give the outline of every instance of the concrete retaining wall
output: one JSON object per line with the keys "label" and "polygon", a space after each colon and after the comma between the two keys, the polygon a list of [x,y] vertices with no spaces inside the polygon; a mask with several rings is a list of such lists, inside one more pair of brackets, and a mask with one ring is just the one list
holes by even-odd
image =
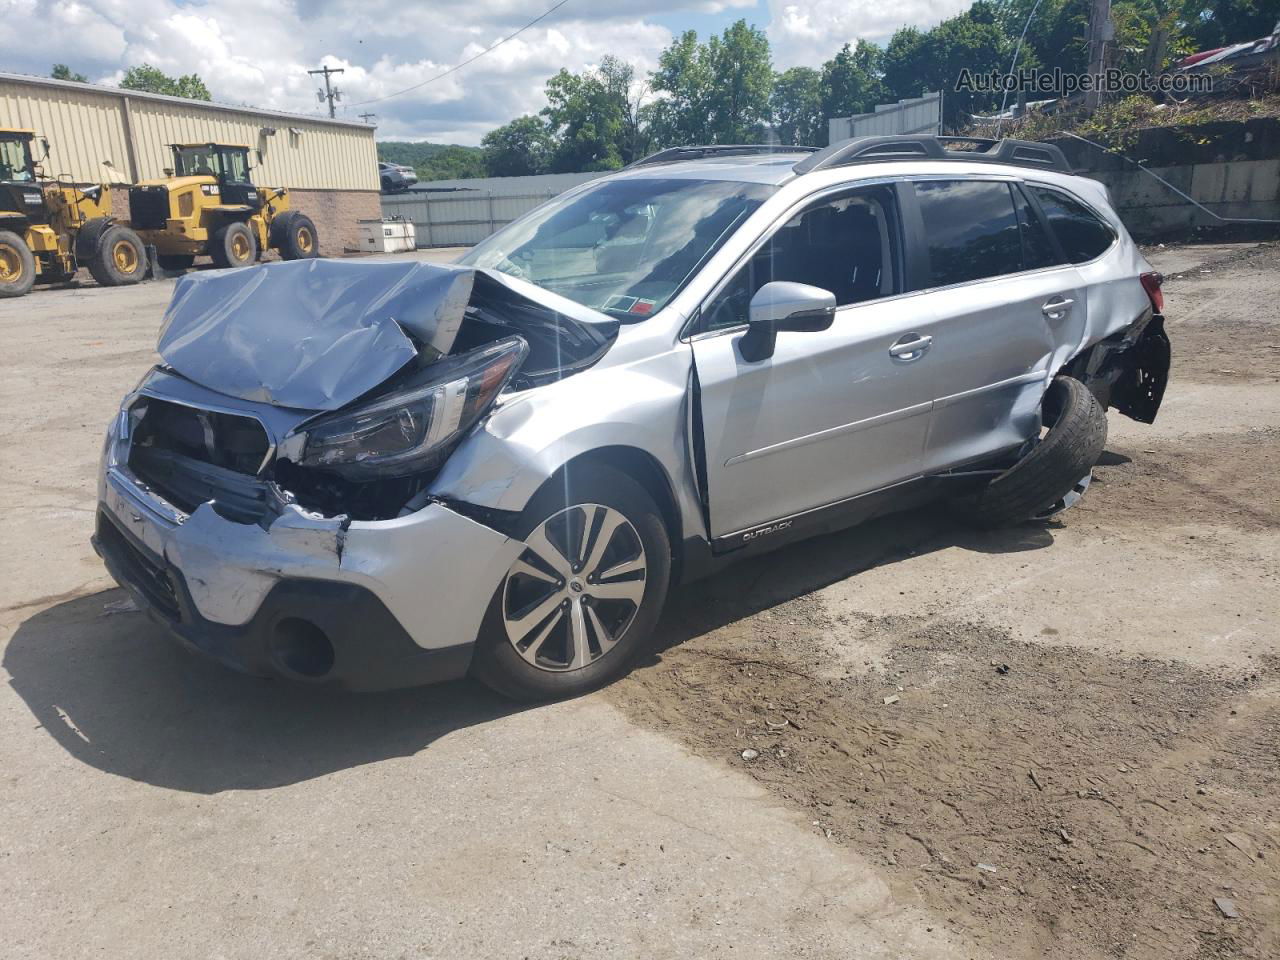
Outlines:
{"label": "concrete retaining wall", "polygon": [[1262,118],[1241,122],[1223,122],[1183,128],[1155,128],[1141,131],[1135,144],[1123,152],[1202,204],[1220,218],[1277,220],[1271,225],[1224,222],[1200,209],[1127,160],[1072,138],[1055,139],[1077,171],[1105,183],[1127,228],[1138,239],[1145,240],[1203,231],[1246,232],[1280,236],[1280,119]]}

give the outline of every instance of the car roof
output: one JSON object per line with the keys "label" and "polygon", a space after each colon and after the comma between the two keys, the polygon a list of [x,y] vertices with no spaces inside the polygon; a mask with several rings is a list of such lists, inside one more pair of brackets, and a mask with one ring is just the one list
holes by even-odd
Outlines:
{"label": "car roof", "polygon": [[804,151],[785,151],[783,147],[779,152],[750,156],[712,157],[630,167],[611,175],[609,179],[689,179],[734,181],[778,185],[795,176],[794,165],[810,153]]}
{"label": "car roof", "polygon": [[853,182],[890,176],[934,175],[941,170],[958,175],[981,173],[1024,177],[1027,171],[1072,176],[1072,171],[1064,155],[1056,145],[1021,140],[917,135],[859,137],[837,142],[825,148],[758,145],[697,146],[670,148],[646,157],[609,178],[711,179],[779,185],[809,174],[824,173],[823,179]]}

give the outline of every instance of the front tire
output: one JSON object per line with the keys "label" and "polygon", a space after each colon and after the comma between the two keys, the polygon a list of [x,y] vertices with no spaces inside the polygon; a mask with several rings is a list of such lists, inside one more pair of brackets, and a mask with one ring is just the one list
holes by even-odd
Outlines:
{"label": "front tire", "polygon": [[34,256],[22,237],[13,232],[0,230],[0,298],[7,298],[23,296],[31,290],[35,279],[35,263]]}
{"label": "front tire", "polygon": [[579,695],[618,679],[633,665],[651,638],[668,591],[671,566],[671,543],[660,513],[648,491],[629,477],[609,467],[590,464],[570,469],[565,482],[553,479],[533,499],[520,518],[527,548],[504,576],[486,613],[473,662],[474,675],[497,692],[518,700],[549,700]]}
{"label": "front tire", "polygon": [[319,248],[318,233],[312,220],[304,214],[294,211],[283,213],[278,220],[272,224],[272,245],[279,249],[283,259],[290,260],[313,258],[318,256]]}
{"label": "front tire", "polygon": [[141,240],[134,230],[119,224],[108,227],[99,240],[97,250],[87,266],[90,273],[99,286],[117,286],[137,284],[146,276],[146,250]]}
{"label": "front tire", "polygon": [[246,266],[256,262],[258,250],[256,238],[247,225],[241,222],[226,223],[216,230],[211,238],[209,253],[216,267],[225,268]]}

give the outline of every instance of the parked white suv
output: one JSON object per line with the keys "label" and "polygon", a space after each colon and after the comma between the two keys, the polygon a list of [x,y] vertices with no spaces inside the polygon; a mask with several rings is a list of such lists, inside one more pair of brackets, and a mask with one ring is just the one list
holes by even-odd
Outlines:
{"label": "parked white suv", "polygon": [[941,495],[981,523],[1014,522],[1051,514],[1077,500],[1106,439],[1105,406],[1150,423],[1160,404],[1169,364],[1158,279],[1131,241],[1098,182],[1071,175],[1059,151],[1044,144],[900,137],[851,140],[823,150],[715,147],[668,150],[555,198],[445,267],[412,261],[299,261],[188,275],[179,281],[158,344],[163,360],[124,401],[105,442],[95,545],[113,574],[148,612],[191,646],[245,672],[370,690],[475,675],[507,695],[535,698],[575,694],[621,675],[650,637],[669,589],[741,557]]}

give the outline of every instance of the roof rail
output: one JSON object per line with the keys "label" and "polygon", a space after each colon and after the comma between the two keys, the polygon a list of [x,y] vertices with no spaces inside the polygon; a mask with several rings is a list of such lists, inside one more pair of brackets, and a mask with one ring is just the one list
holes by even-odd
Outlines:
{"label": "roof rail", "polygon": [[628,165],[627,169],[643,166],[720,156],[741,156],[803,152],[813,153],[820,149],[812,146],[787,146],[775,144],[740,144],[736,145],[722,144],[720,145],[696,145],[667,148],[647,156]]}
{"label": "roof rail", "polygon": [[[922,159],[1001,163],[1071,173],[1071,168],[1061,150],[1055,145],[1021,140],[942,136],[909,135],[905,136],[867,136],[840,141],[798,162],[793,169],[798,174],[861,163]],[[949,149],[948,144],[973,144],[973,149]]]}

